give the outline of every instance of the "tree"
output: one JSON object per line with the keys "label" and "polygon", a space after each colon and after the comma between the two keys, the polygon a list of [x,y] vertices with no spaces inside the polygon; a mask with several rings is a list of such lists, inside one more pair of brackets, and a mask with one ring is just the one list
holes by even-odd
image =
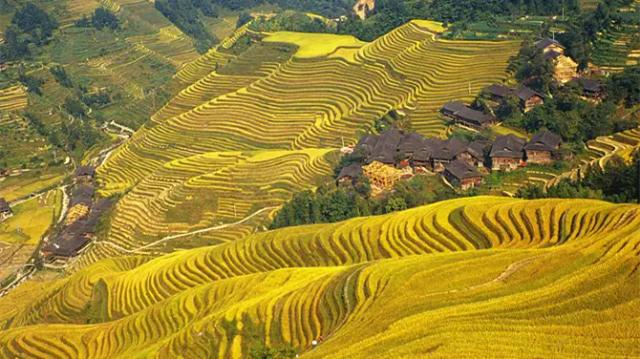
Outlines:
{"label": "tree", "polygon": [[607,92],[611,100],[617,102],[623,102],[627,107],[631,107],[637,104],[640,104],[640,66],[634,66],[625,69],[622,73],[612,75],[607,85],[608,90]]}
{"label": "tree", "polygon": [[63,106],[68,113],[74,117],[84,119],[86,115],[86,113],[82,104],[80,101],[72,97],[67,97]]}
{"label": "tree", "polygon": [[103,7],[98,7],[94,12],[92,16],[91,22],[95,28],[99,29],[108,28],[114,30],[119,27],[119,22],[117,17],[109,10]]}
{"label": "tree", "polygon": [[516,195],[519,198],[530,199],[534,199],[545,198],[546,196],[544,189],[541,185],[537,184],[529,184],[523,187],[522,187],[517,190]]}
{"label": "tree", "polygon": [[11,21],[11,25],[5,30],[5,43],[0,48],[0,60],[16,60],[21,58],[25,58],[30,56],[29,44],[33,44],[37,46],[41,46],[48,43],[53,34],[53,30],[58,27],[57,22],[45,12],[32,3],[28,3],[16,11]]}
{"label": "tree", "polygon": [[59,84],[64,87],[69,88],[73,87],[73,84],[66,71],[62,66],[54,66],[49,69],[51,73]]}
{"label": "tree", "polygon": [[55,19],[38,7],[32,3],[27,3],[24,7],[20,8],[14,15],[12,19],[12,24],[16,26],[21,32],[30,36],[31,42],[37,45],[44,45],[52,35],[54,29],[56,29],[58,25]]}
{"label": "tree", "polygon": [[388,213],[405,210],[407,209],[407,204],[403,197],[393,197],[391,198],[390,198],[385,207],[385,212]]}
{"label": "tree", "polygon": [[27,91],[38,95],[42,95],[42,90],[41,88],[44,83],[43,80],[34,76],[28,75],[24,72],[22,68],[19,71],[19,75],[18,79],[26,88],[27,86]]}

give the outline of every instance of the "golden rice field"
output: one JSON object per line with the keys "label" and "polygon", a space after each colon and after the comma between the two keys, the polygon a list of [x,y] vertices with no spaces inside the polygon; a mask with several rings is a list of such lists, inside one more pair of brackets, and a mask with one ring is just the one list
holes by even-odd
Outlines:
{"label": "golden rice field", "polygon": [[[104,260],[44,287],[37,282],[28,282],[0,300],[0,356],[39,358],[130,358],[134,357],[243,358],[258,341],[273,347],[289,343],[305,358],[525,357],[604,358],[640,357],[640,207],[587,200],[544,200],[530,201],[493,197],[476,197],[449,201],[384,216],[354,219],[342,223],[296,227],[255,234],[233,242],[174,253],[157,258],[134,256]],[[321,342],[314,349],[312,340]],[[18,300],[30,296],[33,301]]]}
{"label": "golden rice field", "polygon": [[0,112],[11,111],[15,111],[23,109],[27,107],[28,101],[27,94],[23,86],[17,85],[0,90]]}
{"label": "golden rice field", "polygon": [[[289,149],[339,147],[343,137],[347,143],[355,141],[355,129],[368,126],[377,118],[391,109],[415,103],[414,126],[423,133],[438,134],[445,128],[437,113],[440,106],[452,98],[472,96],[484,86],[501,78],[508,58],[519,45],[514,42],[466,42],[436,41],[430,32],[411,23],[360,49],[358,56],[360,64],[354,65],[339,58],[300,59],[294,58],[281,65],[266,78],[261,78],[245,87],[209,99],[205,99],[197,106],[144,128],[102,168],[103,178],[110,188],[128,189],[148,173],[148,165],[157,168],[161,163],[197,153],[263,149]],[[215,81],[209,81],[189,90],[193,96]],[[468,82],[472,79],[472,95],[468,95]],[[132,170],[125,176],[119,173],[123,168]]]}
{"label": "golden rice field", "polygon": [[[98,259],[127,253],[125,249],[131,250],[139,248],[171,235],[179,235],[227,223],[234,223],[265,207],[280,206],[293,193],[312,188],[316,177],[321,177],[332,170],[326,158],[332,149],[306,149],[295,151],[269,151],[208,153],[184,158],[169,162],[139,183],[117,204],[108,235],[109,244],[98,244],[89,249],[77,265],[83,266]],[[208,245],[236,240],[251,232],[256,223],[251,222],[233,227],[233,231],[216,231],[200,237],[201,244]],[[164,252],[187,246],[193,246],[192,237],[188,236],[181,240],[169,241],[161,246],[152,246],[147,252]]]}
{"label": "golden rice field", "polygon": [[[318,177],[329,175],[331,167],[325,156],[345,144],[356,142],[358,129],[370,128],[374,121],[392,109],[405,109],[411,117],[414,128],[427,135],[442,135],[447,128],[437,112],[443,104],[454,98],[470,99],[487,85],[503,78],[509,57],[517,51],[519,42],[449,41],[437,39],[438,23],[415,20],[370,43],[360,43],[350,36],[329,35],[322,53],[308,53],[309,43],[319,41],[314,34],[273,33],[264,36],[273,40],[258,43],[244,52],[236,53],[233,45],[249,31],[246,27],[239,30],[219,46],[182,68],[175,77],[186,86],[158,112],[97,171],[103,196],[127,192],[116,208],[105,244],[92,247],[78,263],[77,267],[158,241],[167,236],[233,222],[263,208],[280,204],[298,190],[314,188]],[[228,232],[228,239],[242,238],[251,229],[244,225]],[[346,58],[338,54],[338,48],[350,50],[350,55]],[[166,249],[181,248],[177,240]]]}

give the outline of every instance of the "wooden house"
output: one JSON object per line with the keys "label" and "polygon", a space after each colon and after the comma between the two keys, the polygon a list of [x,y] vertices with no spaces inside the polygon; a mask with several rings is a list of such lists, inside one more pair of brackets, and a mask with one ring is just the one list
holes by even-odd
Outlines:
{"label": "wooden house", "polygon": [[492,84],[484,90],[489,95],[492,100],[499,102],[506,100],[509,96],[513,96],[513,89],[507,86],[499,84]]}
{"label": "wooden house", "polygon": [[511,171],[516,169],[523,164],[524,154],[523,150],[526,140],[511,134],[510,135],[498,136],[492,146],[490,154],[492,171]]}
{"label": "wooden house", "polygon": [[91,166],[80,166],[76,169],[75,173],[76,181],[79,182],[90,182],[94,179],[96,170],[95,167]]}
{"label": "wooden house", "polygon": [[13,213],[9,204],[4,198],[0,198],[0,222],[1,222],[13,216]]}
{"label": "wooden house", "polygon": [[398,160],[398,148],[403,138],[403,134],[394,127],[383,132],[378,138],[371,151],[371,153],[367,160],[367,163],[378,162],[389,165],[395,165]]}
{"label": "wooden house", "polygon": [[558,135],[548,131],[543,131],[536,134],[524,147],[525,154],[528,163],[539,164],[549,164],[553,162],[560,147],[561,143],[561,137]]}
{"label": "wooden house", "polygon": [[544,104],[544,96],[541,94],[525,86],[523,86],[514,91],[514,95],[519,99],[521,108],[524,112],[528,112],[537,106]]}
{"label": "wooden house", "polygon": [[446,165],[461,157],[465,157],[465,152],[467,149],[468,143],[455,138],[444,141],[440,141],[433,150],[431,157],[431,164],[432,168],[435,172],[440,173],[444,171]]}
{"label": "wooden house", "polygon": [[484,167],[485,159],[485,151],[489,149],[492,143],[488,141],[477,140],[470,143],[466,151],[470,156],[468,163],[478,168]]}
{"label": "wooden house", "polygon": [[361,177],[363,173],[361,164],[357,163],[353,163],[343,168],[342,169],[339,174],[337,180],[339,184],[353,184],[357,178]]}
{"label": "wooden house", "polygon": [[469,165],[465,160],[455,160],[445,166],[444,175],[447,180],[454,185],[458,186],[465,190],[476,187],[482,184],[483,177],[476,167]]}
{"label": "wooden house", "polygon": [[543,56],[546,60],[554,62],[554,79],[560,83],[566,83],[575,77],[577,73],[578,65],[573,59],[565,55],[565,47],[561,45],[558,41],[548,38],[537,41],[535,45],[538,50],[543,52]]}
{"label": "wooden house", "polygon": [[599,100],[604,98],[604,86],[602,82],[598,80],[594,79],[580,78],[574,78],[571,82],[576,85],[577,85],[581,92],[583,97],[588,99]]}
{"label": "wooden house", "polygon": [[444,105],[441,111],[442,114],[450,118],[455,122],[473,128],[483,128],[495,123],[495,119],[491,116],[487,115],[482,112],[470,108],[459,101],[453,101]]}

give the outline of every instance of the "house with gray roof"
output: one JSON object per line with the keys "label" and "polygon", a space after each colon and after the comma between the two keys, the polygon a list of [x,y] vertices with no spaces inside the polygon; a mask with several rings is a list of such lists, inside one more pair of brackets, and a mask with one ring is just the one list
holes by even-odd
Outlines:
{"label": "house with gray roof", "polygon": [[471,165],[465,161],[459,159],[450,163],[445,166],[444,175],[447,180],[452,184],[460,187],[465,190],[478,186],[482,183],[483,177],[476,167]]}
{"label": "house with gray roof", "polygon": [[13,213],[9,204],[4,198],[0,198],[0,222],[1,222],[13,216]]}
{"label": "house with gray roof", "polygon": [[558,135],[549,131],[542,131],[533,136],[533,137],[524,147],[525,154],[528,163],[539,164],[549,164],[553,162],[562,143],[562,138]]}
{"label": "house with gray roof", "polygon": [[526,140],[511,134],[508,135],[498,136],[492,146],[490,152],[491,166],[492,170],[499,171],[511,171],[517,169],[524,161],[524,147]]}

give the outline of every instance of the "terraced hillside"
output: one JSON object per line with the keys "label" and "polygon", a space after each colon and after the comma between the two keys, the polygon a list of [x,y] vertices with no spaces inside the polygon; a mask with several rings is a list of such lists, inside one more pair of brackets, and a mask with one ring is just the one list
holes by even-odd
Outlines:
{"label": "terraced hillside", "polygon": [[[370,127],[374,121],[392,109],[404,109],[411,117],[414,128],[426,135],[443,135],[447,129],[437,110],[452,98],[470,99],[483,87],[504,77],[508,58],[518,49],[518,42],[445,41],[437,38],[438,24],[425,21],[413,21],[371,43],[363,44],[350,37],[326,36],[326,51],[312,54],[280,42],[289,40],[304,47],[304,36],[320,36],[290,33],[250,34],[255,43],[246,51],[236,52],[235,41],[247,35],[247,29],[240,29],[231,39],[184,68],[176,77],[182,82],[193,81],[161,110],[98,170],[103,196],[129,191],[118,205],[106,241],[128,250],[173,235],[233,221],[247,216],[262,208],[279,204],[298,189],[315,187],[314,178],[329,174],[329,164],[322,157],[346,143],[356,142],[358,130]],[[218,165],[224,167],[229,179],[200,183],[201,188],[211,196],[210,202],[200,204],[191,221],[169,219],[163,214],[178,212],[191,194],[182,190],[208,172],[218,171]],[[249,171],[238,165],[200,164],[214,158],[235,162],[239,157],[250,157],[252,152],[280,159],[276,165],[257,163]],[[273,178],[266,180],[265,172],[273,172],[279,176],[296,176],[295,186]],[[285,157],[298,157],[302,152],[308,157],[300,162],[286,163]],[[97,259],[105,256],[92,248],[87,257]],[[278,196],[263,196],[259,193],[278,192]],[[259,36],[267,36],[267,42],[256,41]],[[186,218],[193,215],[187,211],[181,215]],[[268,41],[270,36],[276,36],[277,41]],[[247,188],[242,193],[235,188]],[[232,212],[231,203],[237,204]]]}
{"label": "terraced hillside", "polygon": [[[354,219],[343,223],[297,227],[252,235],[231,243],[177,252],[155,259],[138,256],[105,260],[45,287],[35,282],[27,283],[0,300],[0,322],[5,329],[0,334],[0,356],[42,358],[137,357],[244,357],[259,342],[274,347],[290,343],[302,357],[317,358],[420,357],[526,356],[545,357],[640,357],[640,297],[640,207],[585,200],[549,200],[529,201],[490,197],[477,197],[444,202],[386,216]],[[32,295],[32,302],[18,300]]]}
{"label": "terraced hillside", "polygon": [[626,66],[639,65],[640,55],[640,2],[634,1],[630,6],[621,8],[618,14],[623,20],[623,23],[600,36],[594,45],[593,62],[597,65],[605,69],[612,71],[620,71]]}
{"label": "terraced hillside", "polygon": [[266,207],[269,211],[259,218],[265,223],[265,216],[290,197],[291,193],[311,188],[317,178],[330,172],[331,168],[326,158],[331,150],[323,149],[306,149],[297,151],[271,151],[206,153],[169,162],[139,183],[135,188],[119,202],[111,226],[108,241],[96,243],[76,264],[80,267],[97,259],[129,253],[133,250],[137,253],[150,253],[205,244],[212,244],[234,240],[251,233],[259,221],[247,221],[232,226],[226,231],[215,230],[212,236],[204,232],[195,238],[188,233],[239,221]]}
{"label": "terraced hillside", "polygon": [[25,108],[28,104],[28,100],[26,92],[22,86],[13,86],[0,90],[0,112],[4,113],[5,112],[20,110]]}
{"label": "terraced hillside", "polygon": [[617,156],[622,158],[628,161],[632,160],[633,153],[640,148],[640,128],[637,128],[621,132],[608,136],[601,136],[587,143],[587,148],[590,150],[591,154],[588,158],[584,159],[581,166],[561,175],[549,179],[545,184],[548,186],[558,183],[561,179],[568,178],[574,180],[578,178],[579,171],[585,173],[589,166],[598,166],[602,168],[613,158]]}

